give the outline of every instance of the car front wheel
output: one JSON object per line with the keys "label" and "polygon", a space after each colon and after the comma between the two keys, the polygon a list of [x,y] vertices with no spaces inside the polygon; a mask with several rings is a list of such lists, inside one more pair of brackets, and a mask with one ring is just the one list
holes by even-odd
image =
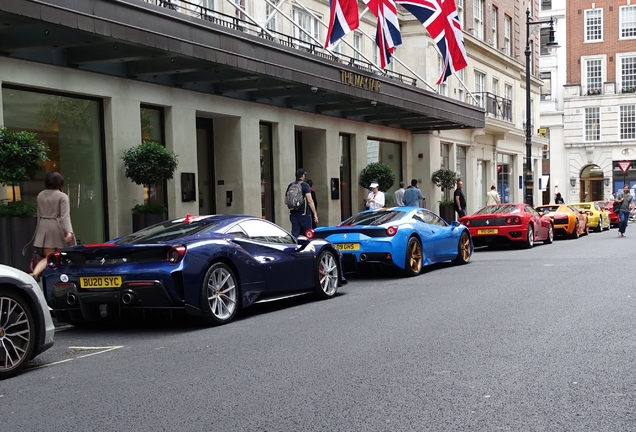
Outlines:
{"label": "car front wheel", "polygon": [[29,360],[33,351],[36,338],[36,332],[34,316],[29,305],[21,295],[8,288],[0,288],[0,380],[14,376],[22,369],[23,369]]}
{"label": "car front wheel", "polygon": [[207,324],[212,325],[221,325],[230,322],[234,317],[239,307],[239,286],[236,278],[231,268],[223,263],[217,262],[208,269],[204,278],[201,290],[200,300],[203,317]]}
{"label": "car front wheel", "polygon": [[414,237],[411,237],[408,242],[406,250],[405,274],[408,276],[417,276],[421,272],[422,266],[422,248],[420,243],[418,239]]}
{"label": "car front wheel", "polygon": [[317,262],[316,279],[316,285],[315,292],[317,297],[321,299],[328,299],[334,296],[337,291],[340,277],[340,273],[336,257],[333,252],[326,250],[320,254]]}
{"label": "car front wheel", "polygon": [[458,244],[458,257],[453,261],[457,264],[467,264],[470,260],[471,256],[470,237],[468,233],[465,230],[461,235]]}

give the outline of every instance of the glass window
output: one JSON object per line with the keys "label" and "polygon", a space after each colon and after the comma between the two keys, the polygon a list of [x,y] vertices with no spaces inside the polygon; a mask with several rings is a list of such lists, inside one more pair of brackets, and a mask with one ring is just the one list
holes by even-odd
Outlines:
{"label": "glass window", "polygon": [[636,139],[636,105],[625,105],[620,107],[620,140],[632,140]]}
{"label": "glass window", "polygon": [[498,45],[498,8],[494,6],[492,8],[492,38],[490,42],[492,46],[496,49]]}
{"label": "glass window", "polygon": [[387,193],[386,200],[387,207],[393,201],[388,197],[391,197],[393,192],[399,188],[399,180],[402,176],[402,144],[394,142],[382,141],[371,139],[367,139],[367,157],[368,163],[381,162],[389,166],[392,170],[398,180],[394,182],[393,186],[388,190],[383,192]]}
{"label": "glass window", "polygon": [[541,72],[540,77],[543,82],[543,83],[541,87],[541,94],[540,96],[541,100],[551,100],[551,72]]}
{"label": "glass window", "polygon": [[44,179],[47,171],[56,170],[64,177],[63,192],[69,196],[70,214],[75,235],[79,243],[99,243],[107,239],[105,215],[105,190],[102,152],[104,147],[102,133],[101,101],[61,95],[39,93],[24,89],[2,87],[2,97],[4,126],[10,131],[27,131],[36,133],[36,138],[44,142],[49,148],[47,155],[50,160],[43,164],[43,170],[39,172],[34,180],[20,183],[15,192],[21,200],[35,203],[38,194],[44,187]]}
{"label": "glass window", "polygon": [[490,214],[495,214],[516,213],[520,213],[521,211],[518,204],[512,204],[510,205],[494,205],[486,206],[476,211],[473,215]]}
{"label": "glass window", "polygon": [[622,92],[627,93],[632,93],[636,92],[636,56],[632,56],[628,57],[621,57],[621,80]]}
{"label": "glass window", "polygon": [[233,9],[235,9],[235,17],[241,20],[246,20],[246,15],[242,12],[247,10],[246,9],[246,1],[248,0],[234,0],[235,5],[239,6],[238,7]]}
{"label": "glass window", "polygon": [[602,86],[602,59],[591,59],[586,61],[586,82],[588,93],[591,91],[600,91]]}
{"label": "glass window", "polygon": [[544,11],[553,9],[552,8],[552,0],[541,0],[541,9]]}
{"label": "glass window", "polygon": [[627,38],[636,37],[636,5],[630,5],[628,6],[622,6],[619,8],[620,34],[619,32],[621,38]]}
{"label": "glass window", "polygon": [[460,23],[462,28],[464,28],[464,0],[457,0],[456,3],[457,12],[459,20]]}
{"label": "glass window", "polygon": [[513,160],[513,156],[502,154],[497,154],[497,189],[501,199],[501,203],[509,203],[514,202],[514,181]]}
{"label": "glass window", "polygon": [[483,108],[484,106],[484,102],[485,82],[485,74],[481,73],[482,72],[475,71],[474,76],[474,95],[477,100],[477,105]]}
{"label": "glass window", "polygon": [[483,40],[484,38],[484,0],[474,0],[474,26],[473,33],[476,38]]}
{"label": "glass window", "polygon": [[353,46],[355,50],[354,51],[353,57],[359,61],[361,57],[360,53],[362,53],[362,35],[358,32],[354,32],[353,37]]}
{"label": "glass window", "polygon": [[273,176],[273,159],[272,136],[272,125],[269,123],[260,123],[260,160],[261,182],[261,192],[262,214],[262,218],[272,221],[274,220],[274,199]]}
{"label": "glass window", "polygon": [[450,168],[449,158],[450,148],[450,144],[442,143],[441,146],[441,168],[446,168],[446,169]]}
{"label": "glass window", "polygon": [[[266,28],[269,30],[273,31],[277,31],[277,11],[272,5],[268,4],[266,4],[266,16],[269,18],[271,15],[271,19],[267,22]],[[276,0],[271,3],[279,4],[277,3],[281,0]]]}
{"label": "glass window", "polygon": [[145,228],[127,236],[118,239],[114,244],[155,244],[182,238],[191,235],[214,231],[218,223],[217,221],[203,220],[187,222],[182,220],[177,222],[167,221],[160,224]]}
{"label": "glass window", "polygon": [[457,72],[459,80],[461,81],[458,87],[458,100],[464,102],[465,102],[465,99],[466,95],[464,86],[465,84],[465,69],[461,69],[461,70]]}
{"label": "glass window", "polygon": [[601,41],[603,38],[603,9],[591,9],[585,11],[585,42],[596,41]]}
{"label": "glass window", "polygon": [[504,43],[503,52],[507,55],[511,56],[511,36],[512,20],[509,16],[505,15],[504,18]]}
{"label": "glass window", "polygon": [[252,220],[247,220],[240,223],[241,227],[250,239],[265,242],[287,244],[294,244],[296,243],[293,237],[288,233],[279,227],[267,221],[254,219]]}
{"label": "glass window", "polygon": [[[466,163],[467,147],[463,146],[456,146],[456,171],[460,176],[461,178],[465,179],[467,178],[466,167]],[[464,184],[464,188],[466,188],[466,184]]]}
{"label": "glass window", "polygon": [[504,94],[503,113],[504,119],[509,120],[507,121],[512,121],[512,86],[508,84],[505,84],[504,89]]}
{"label": "glass window", "polygon": [[434,214],[429,211],[423,209],[416,212],[414,218],[418,219],[423,222],[431,225],[442,226],[447,226],[447,223],[441,219],[441,218]]}
{"label": "glass window", "polygon": [[341,216],[341,220],[344,220],[352,215],[351,184],[351,166],[350,143],[350,135],[340,135],[340,194]]}
{"label": "glass window", "polygon": [[590,107],[585,109],[585,141],[600,141],[600,107]]}
{"label": "glass window", "polygon": [[[164,120],[164,113],[163,108],[159,107],[144,106],[142,105],[140,109],[140,116],[142,141],[153,141],[165,147]],[[167,198],[165,191],[168,183],[164,182],[163,184],[149,186],[143,185],[144,204],[147,204],[149,200],[159,202],[168,205]]]}
{"label": "glass window", "polygon": [[[293,20],[296,25],[293,28],[293,36],[296,38],[311,44],[316,43],[306,34],[309,33],[315,40],[320,41],[319,29],[320,31],[319,20],[304,12],[298,9],[293,9],[292,12]],[[306,33],[297,28],[300,27],[308,33]]]}
{"label": "glass window", "polygon": [[[448,96],[448,83],[449,82],[445,81],[438,85],[438,92],[439,94],[444,96]],[[444,61],[441,55],[438,55],[438,76],[442,76],[441,75],[444,69]]]}
{"label": "glass window", "polygon": [[399,220],[405,215],[405,211],[392,210],[388,211],[377,211],[369,213],[360,213],[340,223],[339,225],[353,225],[351,226],[360,225],[369,225],[376,226]]}

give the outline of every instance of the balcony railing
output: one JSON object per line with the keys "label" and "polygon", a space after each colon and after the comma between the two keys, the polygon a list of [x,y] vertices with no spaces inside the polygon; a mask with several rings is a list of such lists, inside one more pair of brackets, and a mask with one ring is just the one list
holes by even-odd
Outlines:
{"label": "balcony railing", "polygon": [[313,55],[342,64],[346,64],[361,70],[390,78],[410,85],[417,86],[417,79],[406,75],[387,70],[381,72],[371,63],[342,54],[324,50],[322,46],[272,30],[268,30],[269,34],[256,25],[237,16],[228,15],[185,0],[143,0],[149,3],[153,4],[225,27],[237,30],[290,47],[307,52]]}
{"label": "balcony railing", "polygon": [[512,120],[512,104],[511,100],[502,97],[489,92],[477,92],[473,94],[477,100],[476,106],[477,105],[485,109],[488,116],[511,122]]}

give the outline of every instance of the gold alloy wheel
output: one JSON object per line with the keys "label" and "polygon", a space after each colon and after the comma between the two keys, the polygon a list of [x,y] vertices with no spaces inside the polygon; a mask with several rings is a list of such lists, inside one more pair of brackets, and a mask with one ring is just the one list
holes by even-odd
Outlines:
{"label": "gold alloy wheel", "polygon": [[417,274],[421,271],[422,265],[422,248],[420,242],[416,240],[416,241],[411,242],[408,252],[409,260],[410,267],[413,272]]}
{"label": "gold alloy wheel", "polygon": [[470,240],[468,235],[463,234],[460,238],[459,251],[462,258],[462,261],[467,263],[470,259],[471,255],[470,248]]}

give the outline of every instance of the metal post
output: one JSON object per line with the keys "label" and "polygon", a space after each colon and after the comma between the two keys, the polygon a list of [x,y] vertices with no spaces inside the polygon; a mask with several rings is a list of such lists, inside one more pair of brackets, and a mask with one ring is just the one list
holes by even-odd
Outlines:
{"label": "metal post", "polygon": [[525,50],[526,64],[526,138],[525,142],[526,148],[526,163],[524,181],[524,189],[525,203],[533,207],[533,188],[532,155],[532,129],[531,106],[531,67],[530,62],[531,58],[530,43],[530,11],[529,7],[526,11],[526,48]]}

